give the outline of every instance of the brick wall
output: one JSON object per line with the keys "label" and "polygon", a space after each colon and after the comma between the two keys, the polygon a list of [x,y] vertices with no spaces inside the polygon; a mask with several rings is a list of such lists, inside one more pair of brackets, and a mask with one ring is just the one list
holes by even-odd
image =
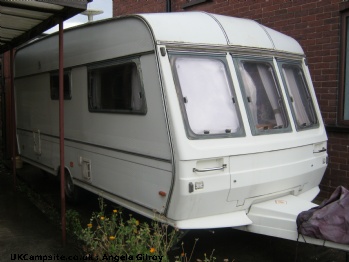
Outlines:
{"label": "brick wall", "polygon": [[[305,51],[321,111],[326,125],[331,126],[337,126],[337,98],[339,81],[340,11],[349,8],[349,3],[345,0],[257,0],[214,0],[182,9],[183,5],[196,0],[172,0],[172,11],[204,11],[231,16],[253,19],[269,27],[286,34],[298,40]],[[321,184],[321,197],[327,197],[339,185],[343,185],[349,188],[348,154],[349,140],[348,128],[344,133],[339,133],[333,129],[327,133],[329,137],[328,149],[330,162],[324,178]],[[114,16],[140,12],[164,12],[166,8],[166,0],[148,0],[128,1],[114,0]]]}
{"label": "brick wall", "polygon": [[328,132],[329,141],[328,145],[329,161],[329,165],[327,169],[326,173],[321,184],[321,196],[326,197],[334,190],[337,186],[342,185],[349,189],[348,184],[349,186],[349,165],[349,150],[348,152],[349,144],[349,134],[347,133]]}
{"label": "brick wall", "polygon": [[116,16],[128,14],[143,13],[164,12],[166,11],[166,1],[164,0],[113,0],[113,14],[114,18]]}

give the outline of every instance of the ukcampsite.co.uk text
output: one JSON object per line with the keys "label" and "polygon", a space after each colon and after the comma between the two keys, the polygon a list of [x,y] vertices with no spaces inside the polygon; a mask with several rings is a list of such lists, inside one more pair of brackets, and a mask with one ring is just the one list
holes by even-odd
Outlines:
{"label": "ukcampsite.co.uk text", "polygon": [[43,261],[41,262],[47,261],[51,261],[55,260],[62,261],[75,261],[84,260],[84,257],[76,255],[72,255],[70,256],[54,254],[50,255],[33,255],[25,253],[20,254],[18,253],[16,254],[11,254],[10,256],[12,261]]}
{"label": "ukcampsite.co.uk text", "polygon": [[122,256],[114,255],[108,255],[106,254],[101,257],[89,255],[81,256],[76,255],[68,256],[55,254],[53,255],[32,255],[24,253],[22,254],[11,254],[11,260],[16,261],[43,261],[41,262],[50,261],[54,261],[52,260],[59,261],[117,261],[115,262],[122,261],[157,261],[161,262],[163,260],[163,256],[157,255],[138,254],[134,256],[130,255],[120,255]]}

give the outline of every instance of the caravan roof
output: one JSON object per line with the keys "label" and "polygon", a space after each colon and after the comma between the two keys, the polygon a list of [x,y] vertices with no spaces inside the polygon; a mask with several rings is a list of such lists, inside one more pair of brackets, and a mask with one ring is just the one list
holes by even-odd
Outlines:
{"label": "caravan roof", "polygon": [[264,26],[253,20],[212,14],[203,12],[183,12],[181,13],[167,13],[145,14],[140,15],[150,26],[154,34],[155,41],[164,42],[194,43],[206,45],[223,45],[270,49],[293,53],[304,54],[303,50],[296,40],[279,32]]}
{"label": "caravan roof", "polygon": [[[64,67],[70,67],[141,53],[154,51],[154,43],[167,44],[216,47],[225,49],[229,47],[245,48],[290,53],[303,56],[304,52],[297,41],[290,37],[266,27],[252,20],[218,15],[202,12],[182,12],[178,13],[161,13],[133,15],[103,20],[86,24],[65,30],[64,37]],[[27,51],[25,56],[21,56],[21,48],[16,54],[16,77],[56,70],[58,70],[58,33],[53,35],[40,39],[24,47]]]}

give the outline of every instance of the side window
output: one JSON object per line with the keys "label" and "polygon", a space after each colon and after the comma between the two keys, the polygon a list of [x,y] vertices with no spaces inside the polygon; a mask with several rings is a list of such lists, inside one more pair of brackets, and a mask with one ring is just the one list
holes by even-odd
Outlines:
{"label": "side window", "polygon": [[289,100],[293,113],[296,123],[297,130],[302,130],[313,127],[318,126],[318,122],[315,111],[312,98],[310,94],[308,86],[302,69],[300,64],[284,63],[281,66],[283,79],[287,90]]}
{"label": "side window", "polygon": [[88,68],[89,90],[89,98],[88,96],[89,104],[89,110],[92,112],[107,112],[128,113],[145,114],[146,110],[145,99],[143,89],[141,82],[140,76],[136,62],[130,60],[130,62],[111,64],[107,64]]}
{"label": "side window", "polygon": [[196,138],[225,137],[240,136],[244,134],[236,99],[229,76],[224,56],[218,57],[202,55],[180,55],[170,54],[172,68],[175,78],[176,87],[182,110],[183,117],[187,127],[187,134],[189,138]]}
{"label": "side window", "polygon": [[[58,100],[59,98],[59,77],[58,72],[54,72],[56,73],[51,73],[50,78],[50,89],[51,99],[54,100]],[[64,100],[71,100],[72,96],[71,95],[71,75],[70,71],[66,71],[65,73],[64,71],[64,77],[63,81],[64,89]]]}
{"label": "side window", "polygon": [[286,112],[285,106],[278,82],[276,80],[275,73],[271,62],[260,61],[241,60],[237,60],[240,78],[245,96],[245,103],[248,110],[249,118],[253,135],[285,132],[290,130],[289,121]]}

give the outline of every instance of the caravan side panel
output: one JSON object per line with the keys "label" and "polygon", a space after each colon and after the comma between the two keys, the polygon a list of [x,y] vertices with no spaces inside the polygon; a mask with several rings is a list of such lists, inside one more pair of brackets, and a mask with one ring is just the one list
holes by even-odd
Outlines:
{"label": "caravan side panel", "polygon": [[[65,100],[65,164],[75,184],[102,195],[108,195],[111,200],[130,208],[137,206],[148,209],[150,214],[154,210],[163,211],[166,207],[172,184],[172,158],[161,92],[160,81],[152,37],[148,28],[140,19],[125,18],[117,20],[110,20],[67,31],[64,35],[65,51],[64,50],[65,72],[69,73],[71,89],[70,99]],[[50,77],[58,71],[58,35],[38,41],[18,51],[16,59],[16,98],[18,138],[22,156],[24,160],[56,174],[59,167],[58,100],[53,100],[50,93]],[[130,62],[135,61],[142,88],[142,97],[146,109],[140,114],[115,110],[111,112],[91,110],[89,89],[90,79],[89,72],[94,68],[103,68]],[[40,153],[35,149],[40,141]]]}

